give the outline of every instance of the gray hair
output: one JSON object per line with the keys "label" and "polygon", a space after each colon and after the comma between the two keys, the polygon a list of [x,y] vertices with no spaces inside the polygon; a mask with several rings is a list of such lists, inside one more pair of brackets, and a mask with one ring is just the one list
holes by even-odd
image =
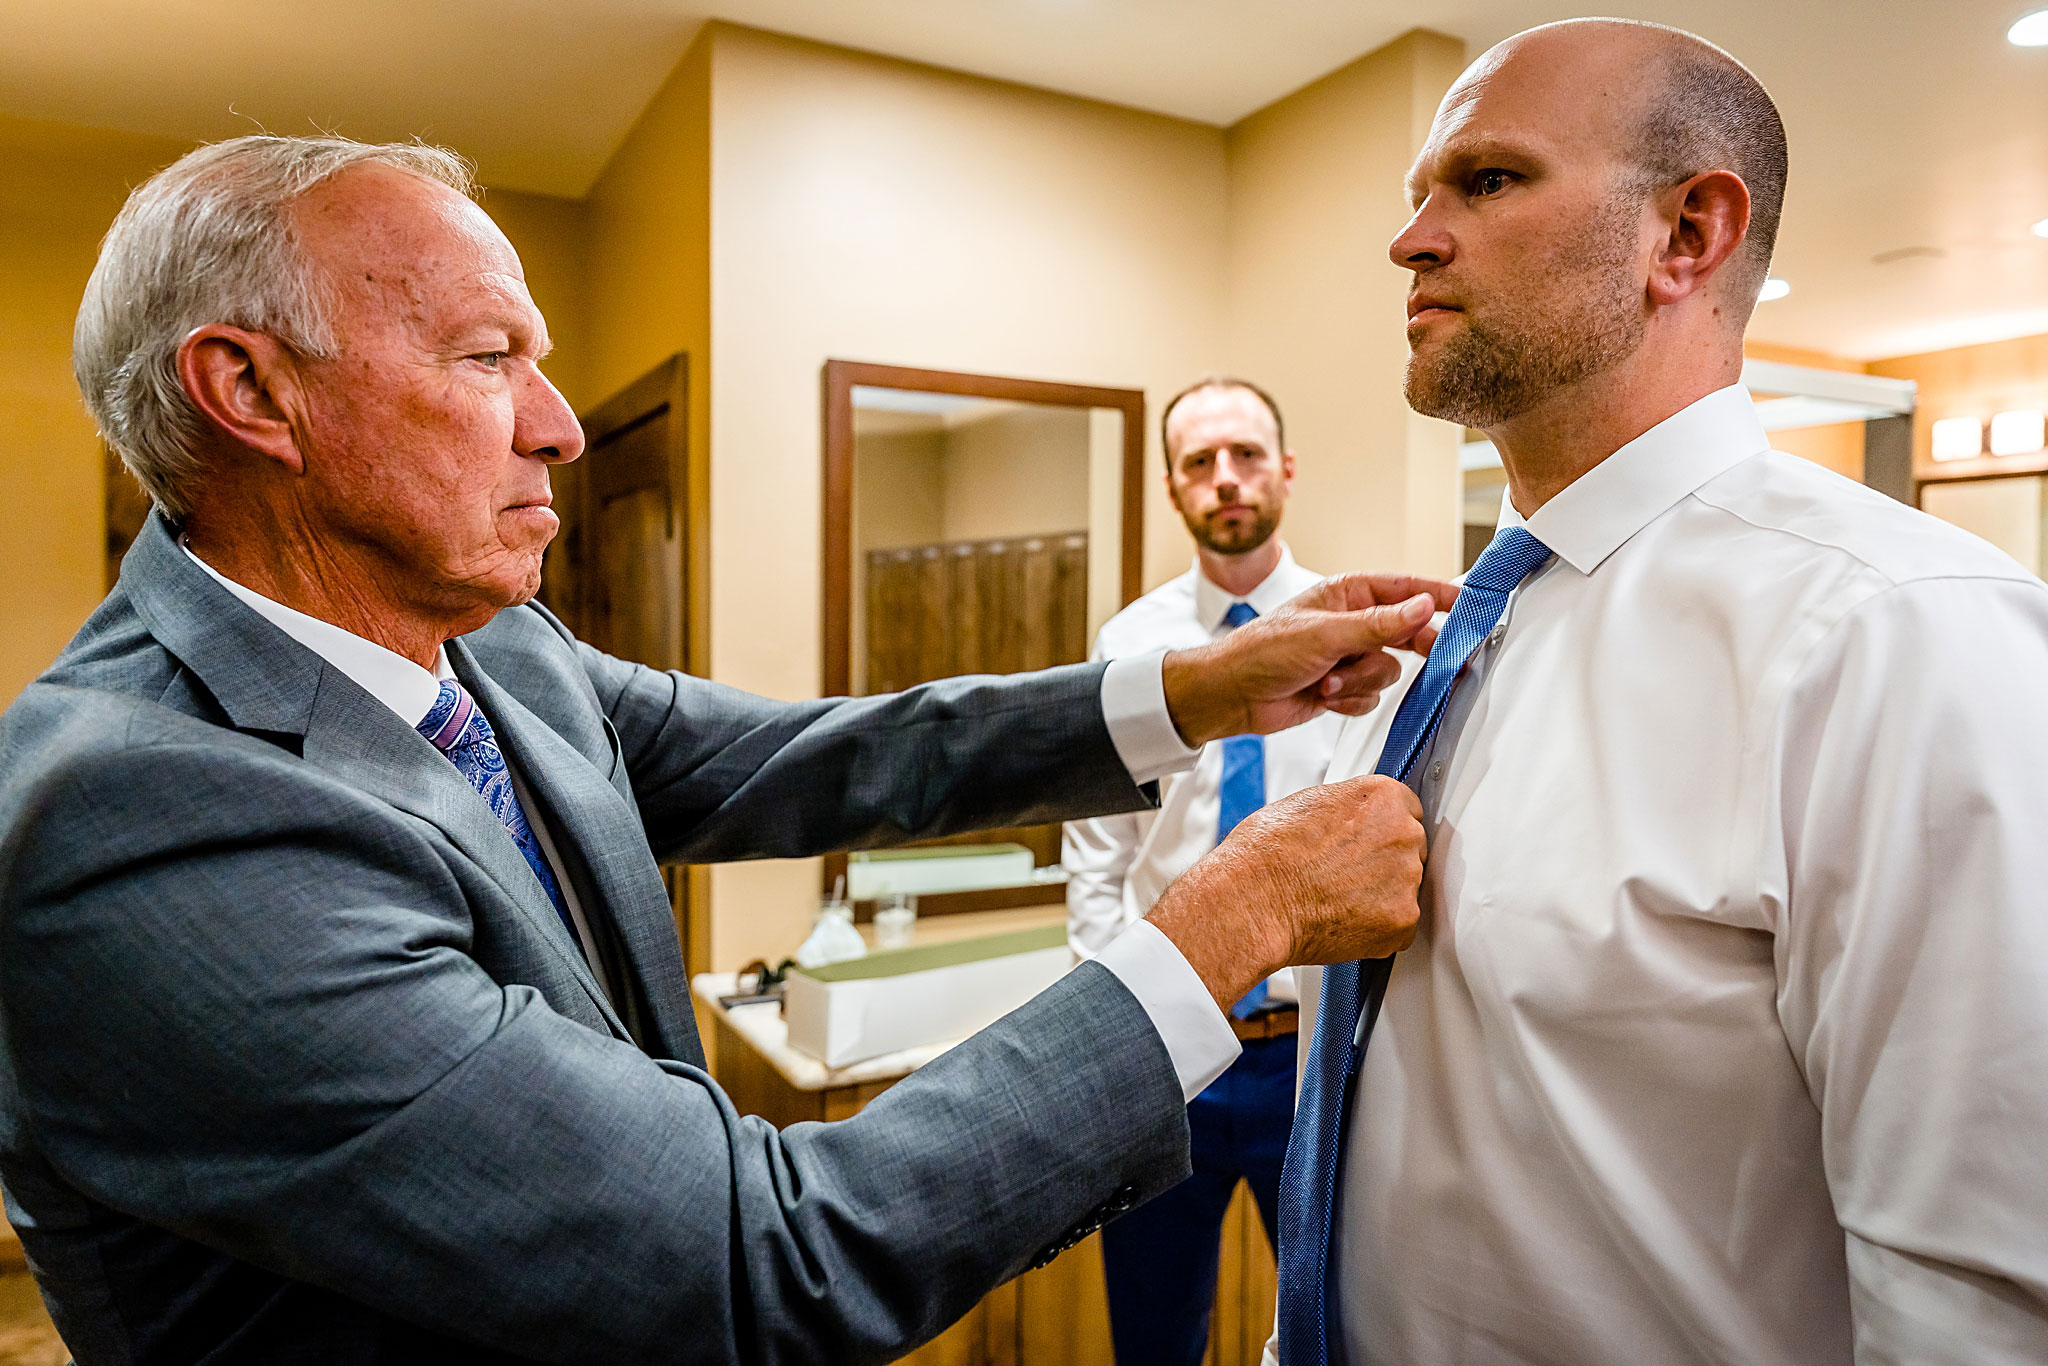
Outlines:
{"label": "gray hair", "polygon": [[199,147],[134,190],[104,239],[77,316],[73,353],[74,375],[102,435],[165,515],[177,522],[190,512],[194,481],[204,472],[202,416],[180,384],[177,354],[191,331],[211,323],[267,334],[308,359],[331,359],[335,343],[331,285],[301,249],[290,210],[298,199],[343,169],[367,163],[386,164],[475,197],[472,167],[454,152],[422,144],[366,144],[343,138],[251,135]]}

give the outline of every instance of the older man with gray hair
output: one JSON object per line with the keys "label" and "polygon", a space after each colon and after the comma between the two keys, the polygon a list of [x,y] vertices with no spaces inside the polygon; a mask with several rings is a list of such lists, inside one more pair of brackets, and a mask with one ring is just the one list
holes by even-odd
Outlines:
{"label": "older man with gray hair", "polygon": [[94,416],[158,506],[103,606],[0,723],[0,1179],[44,1296],[79,1363],[882,1361],[931,1336],[994,1285],[1187,1173],[1185,1105],[1237,1052],[1222,1009],[1277,966],[1389,951],[1412,934],[1421,842],[1407,790],[1370,778],[1268,807],[1106,954],[842,1124],[774,1128],[740,1116],[704,1071],[658,862],[769,857],[1135,808],[1205,740],[1367,707],[1398,670],[1383,646],[1426,643],[1453,589],[1391,577],[1336,580],[1217,646],[1006,679],[956,678],[891,697],[779,703],[610,658],[576,642],[532,597],[550,536],[549,467],[580,454],[578,423],[538,367],[549,343],[511,247],[471,199],[466,167],[435,149],[255,136],[196,151],[135,192],[109,234],[78,318],[76,370]]}

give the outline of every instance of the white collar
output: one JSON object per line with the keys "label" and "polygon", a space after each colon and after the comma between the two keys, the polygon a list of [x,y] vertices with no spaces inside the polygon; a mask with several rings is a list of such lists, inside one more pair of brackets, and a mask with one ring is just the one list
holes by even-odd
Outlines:
{"label": "white collar", "polygon": [[1770,447],[1747,388],[1737,383],[1704,396],[1615,451],[1554,496],[1525,521],[1503,491],[1499,526],[1526,525],[1531,534],[1584,575],[1592,573],[1608,556],[1664,512],[1734,465]]}
{"label": "white collar", "polygon": [[1248,602],[1259,616],[1266,616],[1301,591],[1303,586],[1296,581],[1302,577],[1287,545],[1282,541],[1278,561],[1266,577],[1248,594],[1241,598],[1235,597],[1209,579],[1204,572],[1198,555],[1193,568],[1197,623],[1212,633],[1221,628],[1230,606],[1239,601]]}
{"label": "white collar", "polygon": [[181,538],[180,547],[198,566],[266,620],[337,669],[413,727],[425,718],[439,696],[439,680],[453,677],[444,646],[437,651],[435,671],[431,673],[405,657],[349,631],[281,604],[224,576],[193,553]]}

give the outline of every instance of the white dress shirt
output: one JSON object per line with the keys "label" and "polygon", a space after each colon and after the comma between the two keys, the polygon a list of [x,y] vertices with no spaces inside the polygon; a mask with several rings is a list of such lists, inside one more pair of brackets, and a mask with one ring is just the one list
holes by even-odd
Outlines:
{"label": "white dress shirt", "polygon": [[[1526,524],[1556,555],[1513,595],[1502,623],[1459,680],[1441,730],[1416,767],[1430,838],[1420,935],[1397,960],[1348,1121],[1331,1270],[1351,1363],[1798,1366],[2048,1362],[2048,588],[1988,544],[1800,460],[1770,450],[1747,393],[1733,386],[1706,397],[1623,448],[1544,505]],[[1331,778],[1371,771],[1394,710],[1346,726]]]}
{"label": "white dress shirt", "polygon": [[[1162,780],[1160,809],[1067,823],[1061,861],[1068,874],[1069,941],[1079,957],[1093,957],[1152,908],[1165,887],[1216,845],[1222,771],[1222,745],[1206,745],[1192,770]],[[1205,645],[1226,632],[1225,616],[1241,600],[1263,617],[1322,578],[1299,565],[1283,544],[1278,563],[1263,581],[1242,599],[1230,594],[1203,574],[1199,561],[1187,572],[1132,602],[1100,628],[1093,658],[1114,660],[1156,651]],[[1329,712],[1311,721],[1265,738],[1265,799],[1269,802],[1322,782],[1344,718]],[[1272,1000],[1293,1001],[1296,992],[1291,970],[1282,969],[1267,980]]]}
{"label": "white dress shirt", "polygon": [[[1225,1071],[1242,1049],[1195,970],[1165,935],[1148,925],[1101,959],[1135,997],[1161,1035],[1186,1096],[1192,1099]],[[415,729],[438,699],[440,680],[454,677],[443,647],[432,671],[372,641],[279,603],[219,573],[185,546],[194,563],[277,628],[341,672]],[[1153,782],[1190,767],[1198,755],[1179,738],[1164,700],[1162,651],[1110,664],[1103,677],[1100,694],[1111,741],[1137,783]],[[595,966],[601,962],[585,915],[551,835],[521,777],[508,760],[508,772],[565,899],[587,960]]]}

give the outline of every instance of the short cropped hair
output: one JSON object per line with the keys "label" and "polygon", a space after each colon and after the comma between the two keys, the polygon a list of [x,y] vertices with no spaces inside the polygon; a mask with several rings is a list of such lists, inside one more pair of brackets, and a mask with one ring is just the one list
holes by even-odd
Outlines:
{"label": "short cropped hair", "polygon": [[1249,380],[1230,376],[1210,375],[1190,385],[1172,397],[1166,404],[1161,416],[1162,452],[1170,472],[1173,460],[1168,433],[1172,412],[1182,400],[1200,391],[1211,388],[1237,388],[1251,393],[1267,407],[1274,420],[1279,447],[1275,454],[1285,453],[1286,448],[1284,421],[1277,403],[1266,390]]}
{"label": "short cropped hair", "polygon": [[1647,190],[1675,185],[1710,170],[1730,170],[1742,179],[1752,199],[1748,234],[1732,266],[1731,286],[1754,296],[1768,274],[1782,212],[1788,174],[1787,138],[1779,110],[1761,82],[1735,57],[1694,35],[1667,29],[1674,37],[1662,54],[1666,67],[1623,150]]}
{"label": "short cropped hair", "polygon": [[132,192],[104,240],[81,304],[74,333],[73,372],[99,431],[167,517],[179,522],[189,513],[195,482],[204,471],[201,416],[178,380],[177,355],[187,335],[203,325],[226,324],[272,336],[298,354],[315,359],[330,358],[334,345],[332,285],[301,248],[289,209],[300,197],[343,169],[369,163],[391,166],[475,197],[470,164],[451,151],[421,144],[366,144],[343,138],[252,135],[198,147]]}

